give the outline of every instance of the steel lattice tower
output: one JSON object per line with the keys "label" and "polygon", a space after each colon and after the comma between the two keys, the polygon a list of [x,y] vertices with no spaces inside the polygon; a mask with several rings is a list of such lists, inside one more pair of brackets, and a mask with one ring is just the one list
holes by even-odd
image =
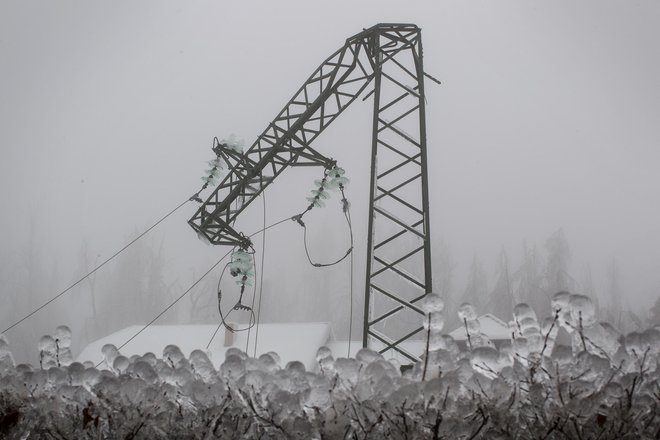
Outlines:
{"label": "steel lattice tower", "polygon": [[312,148],[311,144],[333,120],[372,84],[373,88],[363,98],[374,97],[373,138],[372,143],[363,344],[384,352],[393,350],[411,360],[418,358],[405,346],[420,334],[423,312],[414,304],[432,289],[426,141],[424,79],[422,56],[421,30],[413,24],[379,24],[348,38],[344,45],[322,63],[246,152],[241,154],[219,146],[213,148],[232,168],[188,223],[210,243],[246,247],[250,240],[233,227],[236,217],[289,166],[330,166],[334,161]]}
{"label": "steel lattice tower", "polygon": [[[415,26],[408,28],[382,28],[374,34],[374,105],[369,214],[363,346],[372,345],[382,352],[392,349],[414,361],[418,357],[405,348],[405,342],[421,333],[423,312],[414,304],[432,289],[427,152],[425,117],[424,73],[422,58],[421,30]],[[370,343],[370,338],[374,339],[375,344]]]}

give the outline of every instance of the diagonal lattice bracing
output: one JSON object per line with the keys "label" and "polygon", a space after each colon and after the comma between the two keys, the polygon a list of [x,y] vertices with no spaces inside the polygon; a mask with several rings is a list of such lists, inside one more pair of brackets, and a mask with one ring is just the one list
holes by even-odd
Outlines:
{"label": "diagonal lattice bracing", "polygon": [[379,34],[374,72],[375,91],[372,154],[373,165],[371,179],[370,209],[363,345],[376,348],[383,353],[390,351],[410,360],[417,360],[419,355],[416,351],[415,339],[420,339],[422,328],[419,324],[424,313],[414,304],[431,290],[430,240],[428,222],[428,194],[426,160],[426,143],[421,35],[418,30],[386,30]]}
{"label": "diagonal lattice bracing", "polygon": [[229,153],[230,171],[188,222],[193,228],[211,243],[245,247],[250,241],[232,227],[236,218],[272,181],[289,166],[330,166],[331,160],[311,147],[312,142],[372,83],[373,87],[362,99],[374,97],[373,138],[371,164],[368,249],[366,278],[363,344],[383,352],[392,351],[414,361],[418,356],[410,342],[419,337],[422,311],[415,305],[431,288],[431,265],[426,157],[425,109],[421,38],[420,28],[409,24],[379,24],[347,39],[344,45],[321,64],[244,154]]}

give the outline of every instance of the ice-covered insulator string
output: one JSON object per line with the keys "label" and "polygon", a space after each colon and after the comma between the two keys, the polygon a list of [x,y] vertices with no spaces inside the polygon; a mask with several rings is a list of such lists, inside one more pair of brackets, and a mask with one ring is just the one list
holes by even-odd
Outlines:
{"label": "ice-covered insulator string", "polygon": [[201,178],[203,185],[200,190],[191,197],[190,200],[202,203],[202,199],[200,197],[200,193],[210,186],[213,187],[219,184],[224,176],[225,165],[229,165],[226,158],[224,156],[223,152],[231,152],[239,154],[243,154],[244,140],[237,140],[235,135],[231,134],[228,139],[219,140],[214,137],[212,149],[216,153],[216,158],[208,162],[209,169],[206,170],[205,175]]}
{"label": "ice-covered insulator string", "polygon": [[326,172],[326,178],[328,179],[327,186],[330,189],[341,189],[348,185],[349,181],[350,182],[348,178],[344,176],[345,170],[340,167],[334,166]]}
{"label": "ice-covered insulator string", "polygon": [[[253,308],[243,304],[242,299],[246,286],[253,286],[255,278],[255,270],[253,254],[243,249],[232,251],[230,262],[226,264],[218,281],[217,291],[218,301],[218,310],[220,315],[221,321],[212,336],[207,346],[207,350],[215,337],[220,327],[223,326],[229,331],[233,333],[250,330],[255,324],[255,316]],[[232,276],[237,278],[236,283],[241,286],[239,300],[225,316],[222,309],[222,291],[220,286],[225,273],[228,267]],[[241,310],[250,312],[250,317],[247,327],[239,329],[235,328],[227,322],[232,312]]]}
{"label": "ice-covered insulator string", "polygon": [[[309,204],[304,212],[290,218],[304,228],[304,232],[303,239],[306,253],[309,263],[316,267],[325,267],[335,265],[341,262],[351,253],[353,248],[352,229],[349,213],[350,204],[345,195],[345,185],[349,184],[349,179],[344,176],[345,170],[333,164],[325,170],[323,179],[313,181],[316,187],[311,191],[312,195],[306,198]],[[321,208],[325,206],[324,200],[329,199],[331,190],[339,190],[341,194],[342,211],[346,218],[349,229],[351,243],[345,254],[337,260],[329,263],[315,263],[310,256],[307,244],[307,229],[305,224],[302,219],[305,214],[315,208]]]}
{"label": "ice-covered insulator string", "polygon": [[324,176],[321,180],[314,180],[315,188],[311,191],[311,195],[306,198],[309,204],[306,210],[294,219],[300,223],[303,215],[314,208],[321,208],[325,207],[325,200],[329,199],[331,195],[330,192],[334,190],[339,190],[342,194],[342,200],[344,213],[348,208],[348,202],[345,197],[344,192],[345,186],[349,183],[349,179],[344,176],[345,170],[335,165],[325,170]]}
{"label": "ice-covered insulator string", "polygon": [[[231,275],[237,279],[235,283],[241,287],[241,298],[246,286],[253,286],[255,277],[253,260],[252,255],[243,249],[239,249],[232,253],[231,260],[228,266]],[[238,300],[240,305],[241,303],[241,299]]]}

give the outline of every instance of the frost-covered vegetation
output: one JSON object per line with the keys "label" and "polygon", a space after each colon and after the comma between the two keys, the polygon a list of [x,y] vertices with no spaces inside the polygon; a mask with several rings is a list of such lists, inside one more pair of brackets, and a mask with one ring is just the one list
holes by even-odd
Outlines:
{"label": "frost-covered vegetation", "polygon": [[660,437],[660,331],[656,328],[620,336],[611,325],[595,322],[595,309],[588,297],[561,292],[552,298],[553,316],[540,322],[533,308],[521,303],[515,307],[511,324],[511,340],[496,345],[481,332],[474,307],[467,303],[458,308],[469,342],[463,352],[450,336],[442,335],[444,303],[438,295],[428,294],[421,304],[425,311],[426,349],[421,361],[401,375],[399,366],[368,349],[361,349],[354,358],[335,358],[325,346],[317,350],[318,371],[307,371],[300,361],[281,366],[275,352],[253,358],[235,348],[228,349],[224,363],[216,369],[205,352],[196,349],[187,358],[176,345],[166,347],[160,359],[152,353],[126,358],[113,346],[105,345],[103,365],[72,362],[69,331],[65,326],[40,341],[40,366],[15,365],[6,338],[0,336],[0,438],[166,438],[189,439],[224,438],[310,438],[581,439],[648,439]]}

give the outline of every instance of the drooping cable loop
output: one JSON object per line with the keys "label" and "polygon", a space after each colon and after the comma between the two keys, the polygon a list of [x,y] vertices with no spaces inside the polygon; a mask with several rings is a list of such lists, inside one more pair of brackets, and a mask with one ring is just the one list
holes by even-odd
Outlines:
{"label": "drooping cable loop", "polygon": [[[311,191],[312,195],[306,198],[309,203],[305,211],[291,218],[303,228],[303,239],[306,256],[310,264],[315,267],[327,267],[335,265],[341,262],[350,255],[353,249],[352,230],[352,226],[349,218],[347,214],[350,204],[345,194],[345,187],[350,181],[345,175],[345,170],[339,166],[333,161],[331,165],[324,170],[324,178],[314,181],[315,189]],[[341,201],[342,211],[347,221],[351,238],[350,246],[343,256],[336,260],[328,263],[320,263],[316,262],[311,258],[307,242],[307,225],[302,221],[303,216],[315,208],[321,208],[325,207],[325,200],[329,199],[331,191],[339,190],[341,194]]]}
{"label": "drooping cable loop", "polygon": [[[219,279],[217,287],[218,305],[218,309],[221,319],[221,324],[229,331],[233,333],[246,331],[252,328],[255,324],[255,315],[252,307],[248,306],[242,304],[242,298],[244,291],[244,285],[241,288],[240,298],[230,311],[225,315],[222,308],[222,294],[221,283],[227,268],[232,263],[228,263],[223,270]],[[235,328],[228,323],[229,316],[235,311],[250,311],[250,316],[248,326],[244,328]]]}
{"label": "drooping cable loop", "polygon": [[[162,316],[183,298],[227,257],[231,254],[232,250],[230,250],[214,264],[199,278],[187,289],[178,297],[158,314],[148,323],[142,327],[126,341],[117,348],[120,349],[125,346],[138,336]],[[99,269],[108,262],[139,239],[190,200],[187,200],[180,205],[165,216],[111,257],[98,266],[78,281],[57,296],[53,298],[48,302],[10,327],[9,330],[31,316],[69,290]],[[250,234],[248,238],[264,232],[269,229],[279,225],[291,219],[288,217],[278,221]],[[218,296],[220,300],[221,294],[218,287]],[[228,263],[223,270],[223,275],[228,265]],[[226,317],[223,317],[223,324],[225,323]],[[103,361],[96,365],[97,368]],[[218,285],[222,279],[221,275]],[[254,316],[252,320],[254,323]]]}

